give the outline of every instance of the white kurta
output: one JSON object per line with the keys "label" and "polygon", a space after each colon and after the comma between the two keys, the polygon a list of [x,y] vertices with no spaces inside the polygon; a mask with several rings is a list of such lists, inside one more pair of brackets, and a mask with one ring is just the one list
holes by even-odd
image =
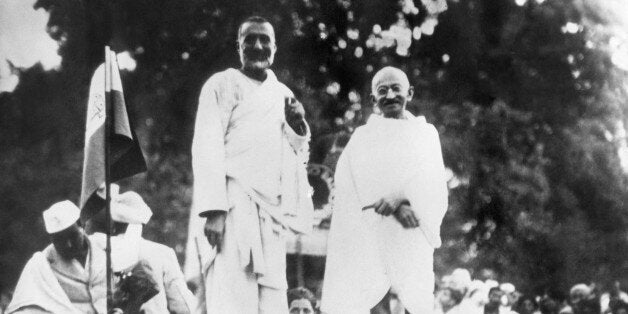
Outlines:
{"label": "white kurta", "polygon": [[[257,306],[266,302],[263,298],[266,292],[257,290],[259,286],[277,290],[282,302],[282,309],[273,313],[288,311],[284,292],[287,287],[285,270],[285,243],[281,233],[284,229],[304,232],[311,228],[313,207],[308,193],[310,189],[305,168],[308,156],[309,129],[307,135],[299,136],[286,124],[284,112],[284,98],[294,96],[285,85],[277,81],[275,75],[269,69],[267,79],[262,83],[249,78],[236,69],[229,69],[212,76],[203,87],[199,101],[192,151],[192,159],[194,175],[194,196],[189,228],[188,252],[192,252],[186,259],[186,275],[198,272],[199,268],[195,245],[198,244],[206,278],[206,290],[207,312],[215,313],[257,312]],[[204,220],[197,216],[202,212],[215,209],[228,211],[222,252],[214,257],[203,233]],[[254,302],[242,302],[252,298]]]}
{"label": "white kurta", "polygon": [[[194,297],[187,287],[176,257],[175,251],[171,248],[161,244],[141,238],[141,225],[136,238],[124,235],[113,236],[111,240],[112,244],[112,268],[116,271],[128,271],[140,261],[147,263],[150,267],[159,290],[158,294],[143,304],[140,310],[144,313],[161,314],[168,314],[173,313],[178,314],[191,313],[195,307],[195,301]],[[92,246],[103,253],[106,246],[106,237],[104,233],[97,232],[90,236]],[[96,257],[104,260],[106,256],[102,254]],[[135,255],[128,259],[121,255]],[[128,234],[131,228],[137,226],[129,225]],[[118,265],[126,265],[124,269]]]}
{"label": "white kurta", "polygon": [[[322,310],[330,314],[353,313],[366,313],[382,299],[389,289],[394,290],[409,313],[431,313],[433,306],[434,275],[433,270],[433,250],[440,245],[440,225],[447,208],[447,188],[439,138],[436,129],[421,117],[415,117],[406,111],[407,120],[388,119],[373,115],[366,125],[357,129],[340,157],[335,174],[335,199],[330,234],[328,240],[328,251],[322,298]],[[361,210],[366,206],[388,196],[408,199],[420,223],[420,228],[406,229],[392,216],[385,217],[375,213],[373,209]]]}

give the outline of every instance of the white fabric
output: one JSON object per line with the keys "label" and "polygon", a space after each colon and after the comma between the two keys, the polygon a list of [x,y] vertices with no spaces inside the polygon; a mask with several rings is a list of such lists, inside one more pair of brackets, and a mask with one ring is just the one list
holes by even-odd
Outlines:
{"label": "white fabric", "polygon": [[117,222],[133,224],[146,224],[150,219],[152,212],[139,194],[133,191],[129,191],[124,193],[112,196],[111,209],[112,220]]}
{"label": "white fabric", "polygon": [[[198,243],[202,264],[210,263],[214,255],[203,233],[205,219],[198,216],[207,210],[230,210],[235,206],[227,190],[227,180],[232,180],[257,204],[280,225],[297,232],[311,231],[313,210],[305,166],[308,156],[309,128],[305,136],[299,136],[287,125],[284,113],[284,99],[294,95],[284,84],[278,82],[273,72],[269,70],[267,79],[263,82],[252,80],[237,70],[229,69],[212,76],[204,85],[199,100],[192,151],[192,161],[194,176],[193,202],[190,219],[185,270],[186,278],[193,278],[199,275],[199,254],[195,247]],[[245,226],[255,225],[256,219],[242,217],[235,222],[240,233],[236,237],[241,248],[251,248],[254,252],[262,249],[258,247],[259,241],[249,235],[250,231]],[[246,262],[248,257],[243,253],[241,262]]]}
{"label": "white fabric", "polygon": [[[141,238],[141,225],[129,225],[127,232],[123,235],[115,236],[111,238],[112,244],[112,262],[114,271],[118,271],[115,266],[120,267],[118,258],[120,253],[133,253],[135,262],[129,265],[125,270],[130,270],[140,259],[149,265],[151,269],[160,292],[141,306],[142,313],[165,314],[174,313],[178,314],[191,313],[196,304],[194,297],[187,287],[177,260],[176,255],[173,249],[164,245]],[[106,246],[106,235],[103,233],[95,233],[89,237],[92,240],[94,248],[103,251]],[[139,240],[128,241],[124,241],[125,237],[132,236],[134,239],[139,232]],[[117,249],[120,249],[120,245],[126,245],[126,248],[116,253]],[[131,247],[136,252],[130,252]]]}
{"label": "white fabric", "polygon": [[50,208],[43,212],[43,215],[46,231],[50,234],[59,232],[69,227],[75,223],[79,218],[80,210],[75,204],[68,200],[67,200],[53,204]]}
{"label": "white fabric", "polygon": [[270,204],[278,205],[281,192],[281,167],[283,139],[282,132],[288,137],[289,143],[296,152],[306,151],[309,136],[297,136],[289,127],[285,127],[284,106],[284,97],[293,97],[292,92],[284,85],[277,80],[272,71],[268,71],[268,78],[262,83],[252,80],[237,70],[229,69],[212,76],[204,86],[199,101],[192,152],[194,176],[194,194],[193,198],[195,214],[209,210],[217,209],[228,210],[230,205],[227,199],[226,186],[226,177],[234,178]]}
{"label": "white fabric", "polygon": [[44,251],[48,262],[59,283],[72,303],[81,313],[90,314],[102,314],[106,313],[106,267],[105,252],[104,248],[95,247],[92,242],[88,239],[89,248],[84,265],[75,259],[67,260],[60,256],[53,245],[49,245]]}
{"label": "white fabric", "polygon": [[[322,310],[328,314],[351,313],[366,313],[382,299],[389,289],[393,289],[409,313],[430,313],[433,309],[433,290],[434,284],[433,261],[433,248],[440,246],[440,224],[447,208],[447,189],[439,139],[435,128],[424,120],[406,113],[408,120],[387,119],[373,115],[366,125],[357,129],[339,159],[335,177],[335,201],[328,243],[328,252],[322,299]],[[420,222],[420,228],[404,229],[393,216],[384,217],[371,210],[362,210],[363,207],[387,196],[408,199]]]}
{"label": "white fabric", "polygon": [[[601,295],[600,299],[601,309],[602,314],[610,308],[610,305],[609,307],[611,297],[609,292],[606,292]],[[619,294],[618,299],[625,303],[628,303],[628,295],[627,293],[623,291],[619,291]]]}
{"label": "white fabric", "polygon": [[[147,224],[152,215],[152,211],[139,194],[133,191],[128,191],[121,194],[119,193],[120,187],[116,184],[110,184],[111,190],[110,194],[111,202],[111,212],[112,220],[120,223],[137,224]],[[106,187],[105,184],[102,184],[97,191],[98,196],[105,200]]]}
{"label": "white fabric", "polygon": [[60,285],[49,264],[43,252],[36,252],[27,263],[18,282],[11,302],[6,310],[7,314],[17,312],[21,309],[32,307],[38,307],[50,313],[62,313],[77,314],[81,313],[71,302]]}
{"label": "white fabric", "polygon": [[207,304],[199,309],[198,313],[260,313],[279,314],[288,312],[287,297],[285,242],[282,229],[265,210],[261,209],[258,204],[239,187],[235,181],[230,179],[228,187],[230,201],[234,203],[234,207],[227,214],[224,238],[221,251],[212,262],[207,264],[204,270],[206,291],[200,295]]}
{"label": "white fabric", "polygon": [[[139,262],[140,254],[140,244],[142,240],[141,234],[142,230],[142,225],[136,224],[132,224],[127,227],[126,233],[111,237],[111,266],[114,273],[117,272],[128,271]],[[106,234],[97,232],[90,236],[104,249],[106,246]]]}

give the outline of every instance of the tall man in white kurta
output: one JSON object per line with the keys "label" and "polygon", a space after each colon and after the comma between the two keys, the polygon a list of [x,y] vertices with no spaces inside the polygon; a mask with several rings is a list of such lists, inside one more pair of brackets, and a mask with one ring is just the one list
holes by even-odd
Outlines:
{"label": "tall man in white kurta", "polygon": [[335,174],[335,202],[328,244],[328,251],[322,298],[322,311],[329,314],[367,313],[379,307],[386,307],[389,292],[397,295],[407,313],[418,314],[432,313],[434,280],[433,265],[433,250],[440,246],[440,225],[447,207],[447,190],[440,143],[436,129],[422,117],[416,117],[404,110],[413,93],[406,76],[400,69],[386,67],[378,72],[372,80],[372,99],[383,115],[372,115],[366,125],[357,129],[340,157]]}
{"label": "tall man in white kurta", "polygon": [[[305,232],[311,227],[312,206],[305,168],[308,156],[309,130],[304,120],[303,106],[294,100],[294,95],[284,84],[280,83],[270,69],[276,49],[274,31],[270,23],[258,16],[245,20],[238,32],[238,49],[242,65],[241,69],[230,69],[214,74],[205,84],[200,94],[192,151],[194,178],[194,191],[190,241],[197,241],[201,253],[205,292],[200,300],[206,303],[199,312],[218,313],[287,313],[285,247],[283,233],[288,231]],[[195,219],[199,216],[207,219],[203,223]],[[207,240],[198,241],[202,236],[202,231]]]}

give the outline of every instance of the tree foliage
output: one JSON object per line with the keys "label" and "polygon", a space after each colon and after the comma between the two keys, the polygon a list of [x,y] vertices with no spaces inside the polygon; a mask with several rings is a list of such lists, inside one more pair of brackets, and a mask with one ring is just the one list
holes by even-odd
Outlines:
{"label": "tree foliage", "polygon": [[136,70],[122,73],[125,93],[150,170],[123,183],[141,193],[155,213],[147,229],[148,237],[172,246],[181,254],[184,246],[191,195],[190,147],[198,95],[204,80],[217,71],[238,65],[234,39],[239,21],[254,13],[270,18],[276,29],[278,48],[274,70],[305,105],[313,134],[311,162],[320,163],[333,158],[330,148],[335,139],[363,123],[372,109],[368,97],[372,72],[387,64],[403,68],[417,92],[409,110],[425,115],[440,131],[446,166],[452,171],[450,208],[443,227],[444,247],[437,251],[437,272],[461,266],[476,270],[491,269],[503,280],[509,280],[526,290],[561,289],[580,281],[622,279],[628,271],[625,259],[628,253],[626,176],[617,149],[625,145],[624,130],[627,94],[626,72],[615,67],[610,49],[616,26],[601,1],[565,0],[539,1],[451,0],[445,12],[434,6],[440,2],[432,0],[413,1],[287,0],[260,1],[230,0],[163,1],[39,0],[36,5],[50,12],[49,32],[59,43],[63,63],[60,72],[46,72],[39,68],[22,69],[20,83],[14,93],[0,95],[2,160],[0,220],[0,277],[14,283],[28,255],[47,244],[40,212],[60,199],[78,200],[86,101],[90,75],[101,59],[103,45],[108,42],[117,52],[128,51],[138,64]]}

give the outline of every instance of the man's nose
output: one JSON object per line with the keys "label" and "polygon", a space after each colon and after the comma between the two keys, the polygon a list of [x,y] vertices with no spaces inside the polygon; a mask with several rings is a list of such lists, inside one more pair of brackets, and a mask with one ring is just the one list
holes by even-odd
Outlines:
{"label": "man's nose", "polygon": [[263,46],[260,39],[258,37],[256,40],[255,38],[254,48],[257,49],[262,49],[263,47]]}
{"label": "man's nose", "polygon": [[386,98],[394,98],[396,96],[393,90],[392,89],[388,89],[386,93]]}

